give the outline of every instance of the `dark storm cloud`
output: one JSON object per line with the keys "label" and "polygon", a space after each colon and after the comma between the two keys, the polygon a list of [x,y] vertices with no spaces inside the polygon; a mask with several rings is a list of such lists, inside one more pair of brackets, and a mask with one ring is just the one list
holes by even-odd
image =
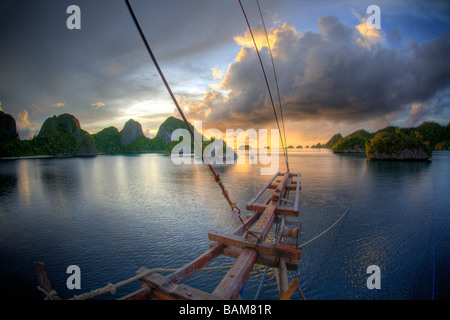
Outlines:
{"label": "dark storm cloud", "polygon": [[[30,119],[40,125],[45,118],[63,112],[69,112],[79,117],[82,124],[123,116],[131,103],[150,99],[161,100],[168,97],[136,29],[124,1],[120,0],[34,1],[3,1],[0,5],[0,19],[2,26],[0,37],[0,99],[4,110],[14,116],[25,109],[29,111]],[[176,69],[193,71],[196,67],[189,63],[192,57],[202,58],[224,45],[224,36],[236,27],[229,18],[229,12],[235,13],[235,3],[216,1],[144,1],[130,0],[144,31],[162,67],[174,85],[185,82],[189,75]],[[66,13],[67,6],[77,4],[81,10],[81,30],[67,30],[66,21],[70,14]],[[92,112],[93,103],[104,102],[101,112]],[[233,39],[228,35],[228,43]],[[59,104],[64,107],[54,108]]]}
{"label": "dark storm cloud", "polygon": [[[70,1],[66,0],[14,1],[0,2],[0,20],[2,24],[0,32],[0,100],[4,111],[17,117],[27,111],[30,130],[37,130],[47,117],[66,112],[71,113],[78,117],[82,125],[98,130],[107,125],[123,126],[123,118],[134,117],[130,107],[150,101],[166,101],[169,108],[173,107],[122,0]],[[412,103],[416,106],[410,117],[410,121],[427,114],[436,114],[447,107],[449,80],[449,37],[446,33],[427,42],[403,44],[409,37],[401,27],[385,35],[388,42],[372,41],[362,37],[358,30],[333,16],[319,18],[317,31],[300,33],[290,24],[281,25],[273,21],[282,19],[279,10],[290,11],[292,19],[305,10],[293,11],[291,2],[265,1],[264,12],[277,27],[269,30],[274,39],[273,48],[285,114],[291,120],[324,119],[336,122],[390,118],[398,112],[412,110]],[[257,57],[251,43],[243,47],[236,61],[231,64],[227,72],[223,69],[235,55],[241,44],[233,41],[233,36],[242,34],[246,27],[237,1],[162,1],[130,0],[150,44],[176,95],[189,109],[191,116],[210,121],[215,127],[222,123],[224,127],[231,121],[244,127],[273,123],[274,117]],[[66,26],[67,6],[77,4],[81,9],[81,30],[68,30]],[[219,65],[225,75],[222,90],[209,90],[207,85],[213,82],[211,69]],[[269,81],[273,84],[268,50],[266,46],[261,50]],[[448,10],[441,14],[440,27],[448,18]],[[243,2],[250,14],[253,9],[252,1]],[[306,1],[307,6],[317,11],[320,6]],[[152,110],[151,116],[160,117],[160,110]],[[326,2],[328,7],[332,5],[336,8],[335,2]],[[272,85],[275,103],[278,99]],[[397,40],[403,42],[392,47]],[[447,8],[446,4],[437,7]]]}
{"label": "dark storm cloud", "polygon": [[[309,32],[300,35],[291,24],[286,24],[279,28],[270,31],[276,40],[273,46],[285,117],[292,121],[305,120],[325,120],[335,122],[350,122],[374,120],[398,113],[410,109],[412,104],[427,104],[450,86],[450,33],[446,33],[435,39],[422,43],[411,43],[404,49],[393,49],[383,46],[382,35],[371,34],[365,30],[359,31],[355,28],[343,25],[336,16],[326,16],[319,19],[318,24],[319,33]],[[222,84],[222,89],[229,91],[227,100],[220,94],[217,99],[192,106],[192,110],[197,113],[203,108],[210,108],[208,120],[221,122],[234,121],[237,125],[249,127],[274,120],[272,108],[269,103],[268,94],[254,48],[243,48],[236,62],[229,67],[228,72]],[[265,60],[266,71],[269,77],[272,72],[267,48],[262,48],[261,53]],[[272,93],[277,107],[275,84],[271,78]],[[420,108],[421,113],[434,111],[430,108]]]}

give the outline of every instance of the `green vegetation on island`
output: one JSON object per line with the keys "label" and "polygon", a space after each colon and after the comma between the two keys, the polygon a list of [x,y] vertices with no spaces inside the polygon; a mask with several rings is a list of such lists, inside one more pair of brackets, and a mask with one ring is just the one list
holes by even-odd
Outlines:
{"label": "green vegetation on island", "polygon": [[450,122],[446,127],[434,122],[423,122],[420,126],[409,128],[399,128],[392,126],[387,127],[374,133],[370,133],[364,130],[359,130],[345,137],[338,140],[332,147],[333,152],[338,153],[365,153],[370,160],[425,160],[430,158],[432,154],[432,150],[449,150],[450,144]]}
{"label": "green vegetation on island", "polygon": [[[20,140],[14,118],[0,110],[0,157],[12,157],[50,155],[94,156],[98,154],[150,152],[163,152],[170,155],[174,146],[178,145],[180,141],[172,141],[172,133],[177,129],[188,129],[183,121],[174,117],[167,118],[160,126],[155,138],[149,138],[144,135],[140,123],[131,119],[127,121],[121,131],[114,127],[108,127],[95,134],[91,134],[81,128],[80,123],[73,115],[65,114],[48,118],[43,124],[38,135],[29,140]],[[446,127],[434,122],[425,122],[414,128],[399,128],[390,126],[373,133],[361,129],[345,137],[339,133],[334,135],[326,144],[318,143],[310,148],[330,148],[336,153],[365,153],[370,160],[423,160],[431,157],[432,150],[450,150],[450,122]],[[223,141],[212,139],[208,142],[201,134],[197,132],[202,141],[203,150],[210,144],[223,143],[223,152],[225,156],[229,149]],[[191,138],[191,148],[190,152],[194,152],[194,142]],[[251,149],[249,144],[239,147],[247,150]],[[207,148],[213,152],[215,148]],[[288,148],[294,148],[291,144]]]}
{"label": "green vegetation on island", "polygon": [[[174,117],[167,118],[160,126],[155,138],[149,138],[144,135],[141,124],[133,119],[128,120],[121,131],[112,126],[104,129],[97,133],[91,134],[81,128],[80,123],[73,115],[65,114],[48,118],[43,124],[38,135],[29,140],[20,140],[17,131],[15,119],[11,116],[0,110],[0,157],[14,157],[47,155],[56,156],[94,156],[98,154],[157,152],[163,152],[169,155],[173,148],[180,141],[172,141],[172,133],[177,129],[188,129],[183,121]],[[203,150],[216,140],[207,141],[197,132],[202,139]],[[223,152],[224,156],[229,149],[224,142]],[[191,138],[191,153],[194,149],[194,142]],[[210,153],[214,158],[214,147]],[[233,152],[233,157],[237,155]]]}
{"label": "green vegetation on island", "polygon": [[[38,135],[29,140],[20,140],[18,134],[15,138],[7,137],[3,137],[0,143],[0,157],[16,157],[25,156],[48,155],[70,155],[81,156],[96,155],[97,151],[93,140],[89,133],[81,129],[79,121],[73,116],[68,114],[64,114],[59,116],[54,116],[48,119],[44,122]],[[14,130],[16,130],[16,125],[14,119]],[[0,117],[5,117],[2,111]],[[0,131],[5,131],[4,126]]]}
{"label": "green vegetation on island", "polygon": [[422,161],[431,158],[432,150],[429,143],[424,142],[421,134],[417,131],[413,131],[408,134],[403,132],[398,128],[393,131],[391,130],[378,132],[373,138],[366,142],[366,155],[371,160],[397,160],[408,161],[417,160]]}
{"label": "green vegetation on island", "polygon": [[[65,114],[51,117],[44,121],[38,135],[29,140],[20,140],[16,130],[16,124],[13,117],[0,111],[0,157],[13,157],[47,155],[60,156],[66,155],[81,156],[94,156],[100,153],[125,153],[148,152],[162,152],[166,150],[169,145],[160,137],[156,137],[152,139],[146,137],[143,133],[141,125],[137,122],[131,119],[126,123],[121,131],[114,127],[108,127],[95,134],[90,134],[81,128],[79,121],[73,115]],[[182,121],[172,117],[171,122]]]}
{"label": "green vegetation on island", "polygon": [[342,136],[339,132],[338,134],[336,134],[326,143],[322,146],[325,148],[331,149],[341,138],[342,140]]}
{"label": "green vegetation on island", "polygon": [[[331,149],[335,153],[355,153],[366,154],[369,159],[374,160],[397,160],[412,161],[425,160],[430,158],[432,154],[432,150],[450,150],[450,122],[446,127],[435,122],[423,122],[419,127],[401,128],[393,126],[389,126],[374,133],[361,129],[354,132],[344,137],[339,133],[332,136],[326,144],[318,143],[310,147],[313,148],[326,148]],[[303,148],[300,145],[296,148]]]}
{"label": "green vegetation on island", "polygon": [[320,142],[315,145],[312,145],[311,148],[325,148],[324,144],[321,144]]}
{"label": "green vegetation on island", "polygon": [[359,130],[347,136],[338,140],[332,147],[332,150],[336,153],[365,153],[365,147],[366,141],[370,140],[374,136],[365,130]]}

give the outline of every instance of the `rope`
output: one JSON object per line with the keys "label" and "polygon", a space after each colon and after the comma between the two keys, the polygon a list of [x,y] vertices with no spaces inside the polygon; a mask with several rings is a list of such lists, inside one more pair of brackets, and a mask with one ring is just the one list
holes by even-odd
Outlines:
{"label": "rope", "polygon": [[205,161],[208,165],[212,174],[213,174],[215,180],[221,189],[224,197],[227,201],[232,211],[232,215],[235,216],[240,215],[241,212],[237,205],[230,198],[228,192],[225,188],[222,182],[218,173],[216,173],[209,160],[204,154],[204,151],[199,141],[197,140],[192,128],[187,119],[183,111],[180,107],[177,100],[174,95],[154,55],[142,30],[136,17],[128,0],[125,0],[130,13],[137,28],[141,37],[150,56],[173,102],[181,116],[185,124],[196,144],[200,151],[202,149],[202,155]]}
{"label": "rope", "polygon": [[356,189],[352,200],[344,212],[339,219],[338,219],[328,228],[313,238],[298,246],[298,248],[302,248],[302,247],[307,245],[316,240],[332,229],[350,210],[355,200],[357,192],[360,190],[360,187],[365,174],[365,172],[364,172],[362,177],[361,178],[358,186]]}
{"label": "rope", "polygon": [[280,133],[281,140],[283,152],[286,161],[287,169],[289,170],[287,159],[285,143],[283,140],[283,136],[281,133],[278,117],[276,112],[274,103],[267,77],[257,45],[252,31],[246,14],[242,4],[240,0],[239,1],[239,3],[245,19],[251,36],[253,41],[254,46],[260,63],[263,73],[266,84],[274,113],[278,129]]}
{"label": "rope", "polygon": [[[93,298],[97,296],[102,295],[109,292],[113,295],[115,295],[117,289],[123,286],[147,276],[153,273],[160,272],[174,272],[180,269],[155,268],[138,274],[138,275],[114,284],[109,283],[105,286],[80,295],[74,295],[73,300],[84,300]],[[231,267],[231,265],[227,266],[223,266],[203,268],[198,271],[217,270]]]}
{"label": "rope", "polygon": [[338,220],[334,223],[327,229],[313,238],[306,242],[298,246],[298,248],[300,248],[310,243],[324,235],[326,233],[334,227],[349,211],[353,203],[353,201],[351,201],[351,202],[345,211]]}
{"label": "rope", "polygon": [[[267,43],[271,59],[274,76],[277,92],[280,111],[283,128],[283,130],[285,145],[287,145],[285,128],[283,112],[281,100],[281,97],[278,83],[278,79],[275,67],[275,65],[272,52],[270,43],[265,24],[260,5],[258,0],[256,0],[261,19],[265,33]],[[287,169],[289,172],[288,153],[287,148],[286,146],[285,162],[286,162]]]}

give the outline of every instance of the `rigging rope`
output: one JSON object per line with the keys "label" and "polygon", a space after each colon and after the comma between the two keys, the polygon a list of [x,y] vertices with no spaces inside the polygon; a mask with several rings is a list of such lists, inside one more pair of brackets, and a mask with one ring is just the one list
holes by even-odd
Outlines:
{"label": "rigging rope", "polygon": [[335,221],[331,226],[316,236],[302,244],[297,247],[300,248],[316,240],[332,229],[350,210],[356,198],[356,196],[359,190],[366,172],[365,170],[359,182],[359,184],[355,191],[352,199],[348,206],[344,212],[340,217],[340,218]]}
{"label": "rigging rope", "polygon": [[[74,295],[72,299],[75,300],[84,300],[93,298],[97,296],[102,295],[109,292],[113,295],[116,293],[116,289],[125,285],[157,272],[174,272],[180,269],[155,268],[154,269],[150,269],[135,276],[114,284],[109,283],[105,286],[80,295]],[[232,267],[228,265],[227,266],[211,267],[203,268],[198,271],[216,270],[223,269]]]}
{"label": "rigging rope", "polygon": [[282,136],[278,118],[275,107],[270,87],[264,67],[254,36],[251,28],[244,8],[241,2],[241,0],[239,0],[239,3],[245,19],[248,27],[248,29],[252,38],[255,49],[260,63],[266,84],[274,113],[277,125],[281,140],[283,152],[285,159],[288,172],[290,170],[289,169],[286,151],[285,142],[283,139],[283,134]]}
{"label": "rigging rope", "polygon": [[[286,145],[287,145],[286,134],[284,120],[283,111],[282,107],[280,91],[279,90],[278,79],[277,75],[274,61],[271,47],[264,20],[260,6],[258,0],[256,0],[256,1],[260,15],[263,26],[270,55],[274,76],[277,91],[279,107],[280,109],[282,123],[283,129],[284,140]],[[286,147],[286,165],[289,172],[288,156],[288,153],[287,146]]]}
{"label": "rigging rope", "polygon": [[141,37],[152,60],[163,82],[184,122],[192,137],[197,146],[202,153],[202,157],[205,161],[209,167],[211,172],[213,175],[215,180],[221,189],[224,197],[229,204],[232,211],[233,216],[240,215],[240,210],[236,204],[230,199],[228,191],[225,188],[221,180],[219,173],[216,172],[212,166],[208,158],[204,155],[204,151],[199,141],[197,140],[193,130],[186,118],[183,111],[180,107],[177,100],[172,91],[157,61],[140,26],[138,21],[128,0],[125,0],[130,13],[137,28]]}

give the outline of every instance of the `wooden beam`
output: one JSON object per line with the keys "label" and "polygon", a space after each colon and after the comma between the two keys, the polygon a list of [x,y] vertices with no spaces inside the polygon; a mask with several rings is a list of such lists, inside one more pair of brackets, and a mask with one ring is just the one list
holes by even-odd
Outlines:
{"label": "wooden beam", "polygon": [[[279,267],[279,258],[275,256],[258,253],[258,255],[255,263],[261,265],[277,268]],[[241,248],[230,246],[224,246],[223,252],[222,254],[233,258],[237,258],[242,253],[243,249]],[[285,258],[287,270],[298,270],[299,260]],[[209,246],[215,246],[218,242],[212,242]]]}
{"label": "wooden beam", "polygon": [[[167,280],[176,284],[181,282],[195,273],[207,265],[215,258],[221,254],[223,250],[223,245],[219,245],[212,248],[197,258],[168,276]],[[244,223],[244,225],[242,225],[233,232],[234,235],[241,235],[246,231],[244,226],[249,227],[256,222],[261,213],[253,213]]]}
{"label": "wooden beam", "polygon": [[178,283],[189,277],[207,265],[215,258],[221,254],[223,250],[223,245],[219,245],[212,248],[185,266],[179,269],[175,272],[171,274],[167,277],[167,282]]}
{"label": "wooden beam", "polygon": [[276,273],[279,291],[280,297],[283,297],[284,293],[288,290],[289,284],[287,274],[287,269],[286,264],[284,258],[280,258],[279,266],[277,270],[276,268]]}
{"label": "wooden beam", "polygon": [[292,259],[300,259],[301,255],[301,250],[293,243],[289,243],[281,242],[277,244],[269,243],[265,242],[255,243],[248,243],[247,239],[243,237],[234,235],[230,235],[223,232],[217,231],[211,231],[208,235],[209,239],[223,244],[239,248],[245,248],[249,247],[254,249],[257,253],[262,254],[269,255],[277,257],[282,257]]}
{"label": "wooden beam", "polygon": [[273,181],[280,173],[278,171],[269,181],[258,193],[254,198],[247,203],[247,205],[250,205],[256,201],[268,187]]}
{"label": "wooden beam", "polygon": [[[277,207],[277,201],[272,200],[267,206],[266,210],[262,214],[260,218],[255,225],[251,230],[255,234],[260,234],[260,241],[264,241],[268,234],[274,222],[276,214],[275,211]],[[259,240],[249,234],[248,242],[254,242],[255,244]]]}
{"label": "wooden beam", "polygon": [[[296,188],[296,183],[292,184],[291,182],[291,184],[287,184],[285,187],[286,189],[291,190],[295,190]],[[279,184],[271,184],[266,188],[269,189],[276,189],[278,185]],[[301,190],[301,186],[300,184],[300,188]]]}
{"label": "wooden beam", "polygon": [[231,268],[213,292],[213,294],[226,299],[234,299],[239,296],[239,293],[242,288],[256,261],[258,254],[257,247],[262,245],[259,241],[264,241],[273,224],[276,215],[275,211],[279,201],[284,192],[285,186],[290,177],[287,171],[282,181],[275,190],[272,195],[272,199],[258,221],[252,229],[251,232],[258,235],[259,239],[251,234],[249,234],[245,243],[246,245],[250,244],[255,247],[245,247]]}
{"label": "wooden beam", "polygon": [[224,299],[236,299],[239,295],[241,290],[245,283],[245,282],[249,275],[256,260],[258,254],[256,250],[249,248],[245,248],[236,260],[231,268],[213,292],[213,296],[218,296]]}
{"label": "wooden beam", "polygon": [[285,186],[290,178],[290,176],[289,174],[285,174],[282,181],[280,182],[272,195],[272,200],[276,202],[280,200],[283,190],[285,190]]}
{"label": "wooden beam", "polygon": [[297,176],[296,186],[296,190],[294,204],[294,209],[293,209],[298,215],[299,209],[299,200],[300,182],[300,173],[298,173]]}
{"label": "wooden beam", "polygon": [[276,244],[280,243],[281,239],[282,238],[285,226],[285,220],[286,220],[285,216],[283,216],[281,217],[280,230],[280,236],[277,240]]}
{"label": "wooden beam", "polygon": [[49,280],[45,265],[41,262],[35,262],[34,264],[37,277],[39,286],[43,289],[49,294],[52,290],[51,284]]}
{"label": "wooden beam", "polygon": [[[281,297],[280,300],[289,300],[295,291],[296,287],[297,288],[299,289],[298,284],[299,286],[299,279],[297,278],[293,280]],[[302,295],[303,297],[303,294]]]}
{"label": "wooden beam", "polygon": [[119,299],[117,300],[148,300],[152,298],[151,288],[147,286],[144,287]]}
{"label": "wooden beam", "polygon": [[[279,205],[275,210],[275,213],[278,214],[289,216],[297,217],[298,215],[298,208],[296,212],[293,207],[283,206]],[[258,212],[262,212],[267,209],[268,204],[254,203],[252,205],[247,207],[247,210],[255,211]]]}
{"label": "wooden beam", "polygon": [[[149,287],[157,293],[159,298],[177,299],[186,300],[221,300],[221,298],[217,296],[210,294],[192,287],[182,284],[176,285],[174,284],[170,285],[166,285],[168,282],[166,277],[160,274],[156,273],[151,274],[139,279],[149,285]],[[146,272],[150,269],[144,268],[140,268],[137,272],[137,274]]]}

